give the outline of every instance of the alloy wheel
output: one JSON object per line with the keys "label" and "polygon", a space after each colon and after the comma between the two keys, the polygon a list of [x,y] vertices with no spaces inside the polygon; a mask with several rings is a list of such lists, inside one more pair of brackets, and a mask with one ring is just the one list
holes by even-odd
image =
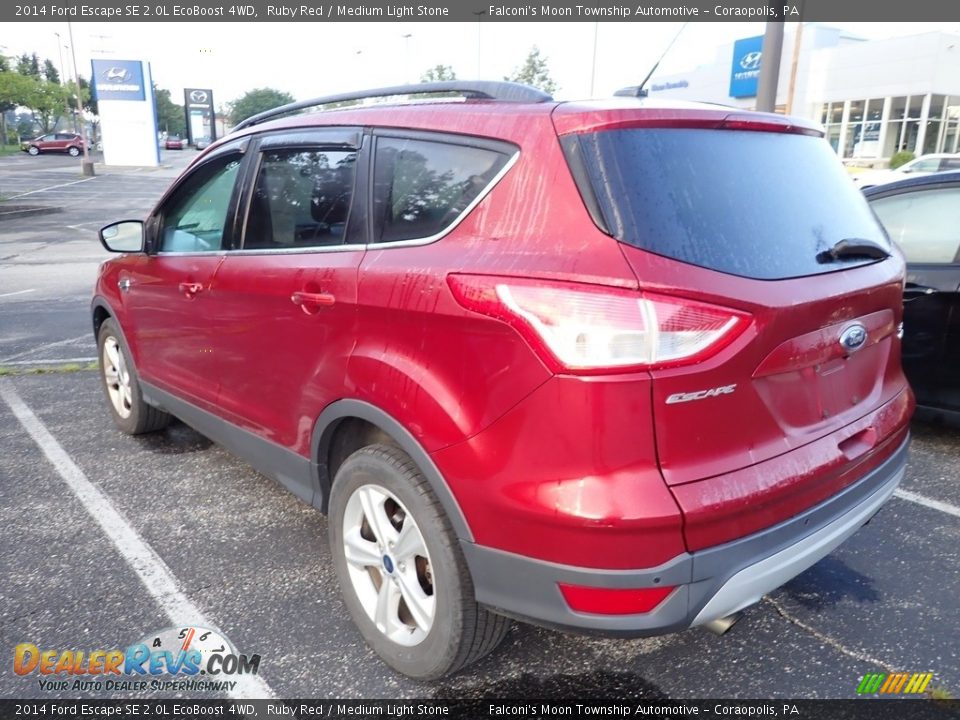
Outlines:
{"label": "alloy wheel", "polygon": [[343,548],[352,587],[368,617],[382,634],[392,641],[404,646],[418,645],[426,638],[433,624],[436,612],[436,599],[430,559],[423,536],[412,515],[394,495],[382,487],[368,484],[358,487],[348,499],[343,517]]}

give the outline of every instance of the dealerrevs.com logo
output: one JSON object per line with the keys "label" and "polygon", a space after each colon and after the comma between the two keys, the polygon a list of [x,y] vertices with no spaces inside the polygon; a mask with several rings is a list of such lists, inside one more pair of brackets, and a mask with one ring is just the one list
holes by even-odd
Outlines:
{"label": "dealerrevs.com logo", "polygon": [[[227,679],[233,676],[258,673],[261,658],[259,654],[240,654],[224,635],[213,629],[194,626],[168,628],[145,637],[125,649],[102,650],[43,649],[32,643],[20,643],[14,649],[14,672],[21,677],[38,677],[39,689],[47,691],[232,691],[237,681]],[[174,679],[159,679],[170,675]]]}

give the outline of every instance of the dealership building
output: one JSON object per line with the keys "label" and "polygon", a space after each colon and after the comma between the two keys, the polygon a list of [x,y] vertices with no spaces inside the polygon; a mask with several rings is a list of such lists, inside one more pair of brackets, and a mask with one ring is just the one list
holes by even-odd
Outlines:
{"label": "dealership building", "polygon": [[[960,152],[960,35],[936,32],[879,40],[866,40],[830,26],[809,23],[789,26],[783,43],[776,110],[809,119],[824,125],[828,139],[841,158],[874,161],[888,160],[896,151],[905,150],[916,153]],[[719,47],[714,63],[683,73],[654,76],[648,86],[650,98],[694,100],[755,109],[758,77],[763,63],[762,35]]]}

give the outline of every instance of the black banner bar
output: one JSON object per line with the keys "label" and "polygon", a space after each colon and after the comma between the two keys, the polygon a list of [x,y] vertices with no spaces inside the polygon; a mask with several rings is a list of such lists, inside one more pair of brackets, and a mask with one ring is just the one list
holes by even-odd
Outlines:
{"label": "black banner bar", "polygon": [[264,22],[362,22],[366,21],[465,22],[558,22],[752,21],[770,20],[836,22],[869,21],[902,22],[939,22],[960,21],[960,2],[940,0],[735,0],[553,0],[549,2],[514,0],[495,2],[452,0],[341,0],[222,0],[140,0],[69,0],[41,2],[5,2],[0,5],[0,22],[35,21],[117,21],[168,22],[191,21]]}
{"label": "black banner bar", "polygon": [[92,720],[111,718],[227,718],[313,720],[324,718],[328,720],[431,718],[450,720],[483,720],[489,718],[523,718],[543,720],[558,718],[781,718],[803,720],[953,720],[960,717],[960,701],[919,699],[910,700],[865,698],[856,700],[660,700],[505,700],[499,699],[442,701],[433,699],[413,700],[246,700],[0,700],[0,718],[88,718]]}

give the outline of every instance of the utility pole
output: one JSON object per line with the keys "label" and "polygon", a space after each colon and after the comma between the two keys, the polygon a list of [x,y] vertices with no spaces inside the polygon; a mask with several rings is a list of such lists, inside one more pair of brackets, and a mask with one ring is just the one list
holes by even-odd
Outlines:
{"label": "utility pole", "polygon": [[82,174],[85,176],[91,176],[95,175],[93,162],[90,159],[87,138],[83,126],[82,103],[76,59],[75,45],[72,33],[72,22],[67,22],[74,75],[76,82],[76,107],[79,120],[81,123],[81,130],[83,157],[81,164]]}
{"label": "utility pole", "polygon": [[594,98],[595,88],[596,71],[597,61],[598,33],[599,22],[594,22],[593,45],[590,86],[590,97]]}
{"label": "utility pole", "polygon": [[803,22],[797,22],[796,31],[794,37],[794,46],[793,50],[788,94],[786,100],[786,104],[785,113],[789,115],[793,112],[794,100],[799,61],[800,56],[803,32]]}
{"label": "utility pole", "polygon": [[477,80],[481,79],[481,22],[482,16],[486,14],[487,10],[483,10],[479,11],[474,11],[473,14],[477,16]]}
{"label": "utility pole", "polygon": [[757,111],[774,112],[776,108],[776,103],[781,56],[783,43],[784,25],[782,21],[767,22],[762,48],[762,63],[758,82]]}
{"label": "utility pole", "polygon": [[412,33],[407,33],[402,35],[405,42],[405,84],[411,84],[410,73],[410,38],[412,37]]}

